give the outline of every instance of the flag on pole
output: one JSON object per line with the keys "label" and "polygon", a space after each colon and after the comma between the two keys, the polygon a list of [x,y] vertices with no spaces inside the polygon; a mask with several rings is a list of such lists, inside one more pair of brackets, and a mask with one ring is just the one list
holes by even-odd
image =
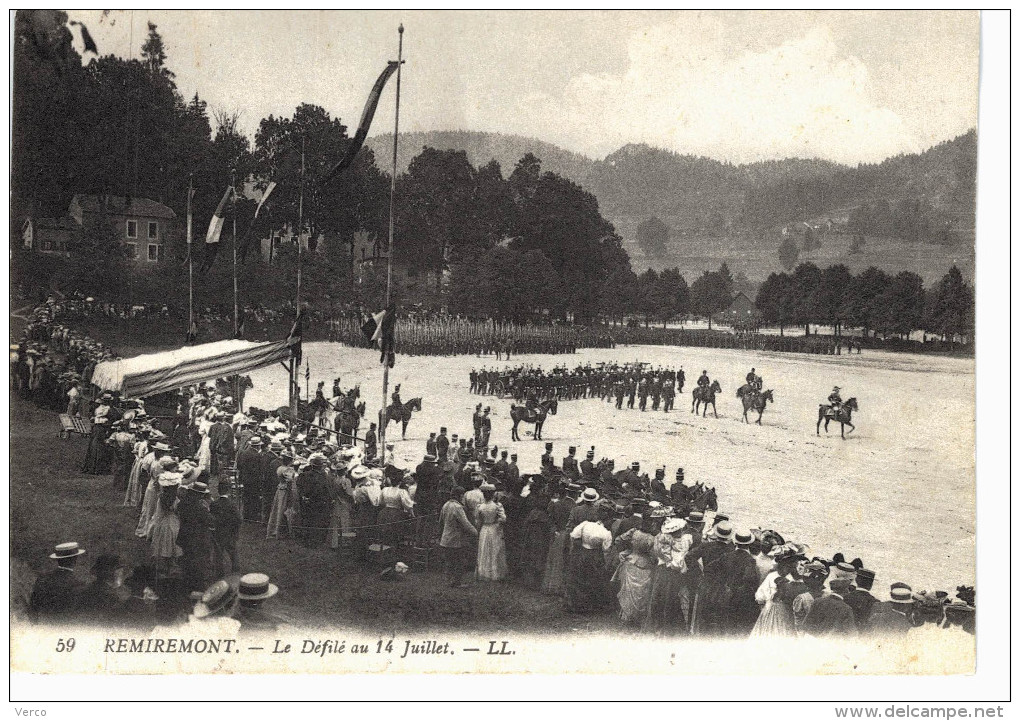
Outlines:
{"label": "flag on pole", "polygon": [[288,337],[287,344],[291,347],[292,353],[292,357],[296,358],[296,362],[299,366],[302,359],[302,331],[304,311],[299,311]]}
{"label": "flag on pole", "polygon": [[228,185],[224,194],[220,201],[210,222],[205,241],[208,244],[214,244],[219,243],[225,216],[227,204],[233,200],[233,187]]}
{"label": "flag on pole", "polygon": [[376,81],[369,95],[357,130],[350,142],[344,156],[328,173],[325,182],[328,183],[350,166],[360,150],[366,138],[380,99],[381,94],[387,81],[398,68],[398,63],[394,61],[389,61],[386,67]]}
{"label": "flag on pole", "polygon": [[200,272],[207,272],[212,266],[216,257],[228,203],[233,202],[233,186],[228,186],[215,211],[206,234],[205,247],[205,255]]}
{"label": "flag on pole", "polygon": [[187,243],[189,247],[189,254],[190,252],[190,247],[192,243],[193,234],[192,230],[193,226],[192,201],[195,191],[194,187],[190,187],[190,179],[189,182],[188,198],[187,213]]}
{"label": "flag on pole", "polygon": [[259,201],[253,217],[257,218],[264,204],[278,184],[275,180],[268,184]]}
{"label": "flag on pole", "polygon": [[371,341],[378,343],[381,352],[380,359],[380,364],[388,364],[392,369],[395,361],[395,331],[396,319],[395,304],[391,303],[385,310],[373,315],[373,320],[376,324],[376,328],[372,336]]}

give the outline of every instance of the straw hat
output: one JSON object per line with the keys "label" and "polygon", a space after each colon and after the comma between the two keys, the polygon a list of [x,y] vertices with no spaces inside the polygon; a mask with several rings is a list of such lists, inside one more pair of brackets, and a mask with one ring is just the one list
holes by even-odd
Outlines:
{"label": "straw hat", "polygon": [[238,600],[238,591],[225,580],[219,580],[212,584],[204,593],[201,599],[194,607],[193,614],[196,618],[204,618],[226,611],[226,615],[230,615]]}
{"label": "straw hat", "polygon": [[278,586],[270,582],[269,576],[263,573],[250,573],[241,576],[239,582],[238,597],[242,600],[264,600],[272,597],[279,591]]}
{"label": "straw hat", "polygon": [[67,542],[56,545],[53,553],[49,554],[49,558],[56,560],[60,560],[79,556],[85,553],[85,549],[81,548],[77,542]]}

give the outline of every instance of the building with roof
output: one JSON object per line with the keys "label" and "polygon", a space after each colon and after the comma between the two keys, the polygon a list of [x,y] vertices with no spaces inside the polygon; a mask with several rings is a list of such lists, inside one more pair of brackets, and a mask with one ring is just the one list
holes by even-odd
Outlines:
{"label": "building with roof", "polygon": [[46,254],[66,256],[84,228],[104,215],[113,228],[119,240],[127,249],[129,257],[141,266],[159,261],[163,256],[163,249],[176,219],[174,211],[162,203],[145,198],[127,198],[122,196],[77,194],[71,199],[66,216],[55,218],[27,217],[22,225],[22,244],[24,248]]}

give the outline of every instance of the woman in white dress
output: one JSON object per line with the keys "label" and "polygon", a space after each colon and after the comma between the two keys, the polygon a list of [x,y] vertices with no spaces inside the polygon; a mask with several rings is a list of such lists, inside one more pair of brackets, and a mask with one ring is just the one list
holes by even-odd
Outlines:
{"label": "woman in white dress", "polygon": [[144,538],[148,536],[152,518],[156,511],[159,492],[158,478],[163,469],[163,460],[171,448],[164,443],[158,442],[153,445],[151,452],[142,460],[140,482],[147,480],[138,521],[134,532],[137,537]]}
{"label": "woman in white dress", "polygon": [[142,461],[149,452],[149,444],[147,439],[143,437],[135,443],[133,449],[134,461],[129,476],[128,486],[126,492],[123,504],[126,507],[137,507],[142,498],[143,490],[140,485],[140,479],[142,467]]}
{"label": "woman in white dress", "polygon": [[495,501],[495,486],[485,482],[480,488],[485,501],[475,510],[475,526],[479,528],[477,562],[477,579],[484,581],[504,581],[508,576],[508,571],[503,527],[506,521],[506,514],[502,504]]}
{"label": "woman in white dress", "polygon": [[769,572],[755,593],[755,599],[762,608],[750,636],[759,638],[772,637],[787,637],[796,635],[793,608],[782,600],[779,593],[781,586],[798,581],[796,570],[797,562],[805,559],[791,543],[775,547],[769,554],[776,562],[775,570]]}
{"label": "woman in white dress", "polygon": [[197,457],[199,467],[211,474],[211,448],[210,444],[209,431],[211,424],[208,420],[202,419],[199,423],[199,433],[201,440]]}

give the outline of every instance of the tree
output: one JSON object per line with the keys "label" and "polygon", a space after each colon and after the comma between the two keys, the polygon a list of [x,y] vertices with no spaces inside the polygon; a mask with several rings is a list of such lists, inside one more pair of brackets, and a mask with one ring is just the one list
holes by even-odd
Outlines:
{"label": "tree", "polygon": [[890,280],[886,273],[872,265],[856,277],[855,289],[848,303],[849,308],[848,317],[854,324],[862,327],[864,336],[868,336],[869,331],[875,328],[881,309],[879,300],[889,284]]}
{"label": "tree", "polygon": [[973,338],[974,326],[974,293],[972,288],[966,284],[959,269],[954,265],[930,292],[931,302],[925,325],[926,330],[939,334],[946,340],[952,342],[957,335]]}
{"label": "tree", "polygon": [[643,253],[650,258],[660,258],[665,255],[670,235],[670,228],[657,217],[653,216],[640,224],[636,231],[636,239]]}
{"label": "tree", "polygon": [[834,335],[839,335],[841,322],[851,309],[847,300],[855,293],[855,280],[847,267],[841,263],[828,267],[822,272],[817,294],[817,299],[819,319],[832,326]]}
{"label": "tree", "polygon": [[732,301],[727,288],[727,282],[719,272],[705,271],[690,287],[690,302],[693,312],[708,319],[709,329],[711,329],[712,316],[730,306]]}
{"label": "tree", "polygon": [[884,333],[894,333],[905,337],[914,330],[921,328],[925,305],[925,296],[922,279],[917,274],[903,270],[894,277],[877,300],[879,310],[876,327]]}
{"label": "tree", "polygon": [[172,78],[175,76],[164,66],[167,59],[162,38],[157,29],[157,25],[148,21],[148,35],[145,42],[142,46],[142,54],[143,62],[149,71],[153,73],[162,75],[167,78]]}
{"label": "tree", "polygon": [[794,300],[793,307],[794,321],[805,326],[805,336],[810,334],[810,324],[817,321],[822,316],[821,301],[819,294],[821,283],[821,270],[812,263],[802,263],[794,270],[791,280],[791,291]]}
{"label": "tree", "polygon": [[786,235],[778,249],[779,258],[783,268],[788,271],[792,270],[796,264],[799,256],[799,248],[791,235]]}
{"label": "tree", "polygon": [[687,283],[677,267],[665,269],[658,275],[656,297],[659,301],[658,314],[665,328],[668,321],[677,316],[686,314],[690,307],[690,293]]}
{"label": "tree", "polygon": [[60,279],[61,287],[75,289],[85,294],[103,298],[119,295],[123,298],[126,275],[126,248],[122,245],[113,225],[105,214],[101,213],[97,218],[87,224],[76,239],[69,244],[70,261],[64,266],[64,276]]}
{"label": "tree", "polygon": [[772,273],[760,287],[755,300],[755,305],[765,323],[779,325],[781,337],[785,326],[793,321],[793,302],[791,278],[787,273]]}

